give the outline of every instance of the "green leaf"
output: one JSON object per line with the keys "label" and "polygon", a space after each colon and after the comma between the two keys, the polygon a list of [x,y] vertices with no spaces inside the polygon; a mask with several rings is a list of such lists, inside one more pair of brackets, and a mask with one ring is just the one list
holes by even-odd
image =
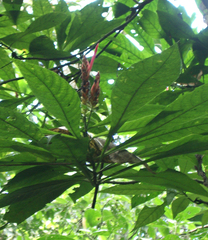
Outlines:
{"label": "green leaf", "polygon": [[182,221],[190,219],[197,216],[201,211],[201,208],[197,206],[188,206],[184,211],[178,214],[175,220],[178,222],[182,222]]}
{"label": "green leaf", "polygon": [[0,48],[0,77],[2,79],[5,81],[6,80],[15,78],[15,75],[14,70],[12,64],[12,59],[8,57],[8,55],[6,51],[2,48]]}
{"label": "green leaf", "polygon": [[158,114],[164,109],[164,106],[160,105],[151,104],[147,104],[143,106],[138,113],[136,113],[135,117],[137,117],[137,119],[132,121],[128,121],[124,123],[120,129],[119,128],[118,132],[123,132],[138,131],[138,130],[143,128]]}
{"label": "green leaf", "polygon": [[[156,96],[168,85],[175,80],[178,76],[180,68],[180,58],[177,45],[176,45],[160,54],[159,54],[135,64],[130,68],[119,76],[113,89],[111,103],[112,101],[112,129],[114,129],[110,131],[116,132],[126,120],[134,120],[137,112],[139,112],[140,108],[142,107]],[[172,72],[171,77],[169,72]]]}
{"label": "green leaf", "polygon": [[5,88],[0,86],[0,99],[6,99],[13,100],[14,98],[12,95],[7,92],[8,91],[13,91],[11,89]]}
{"label": "green leaf", "polygon": [[166,106],[173,102],[175,100],[182,94],[183,94],[183,91],[179,90],[174,90],[176,91],[164,91],[156,97],[151,101],[151,104],[155,104],[157,107],[158,103],[160,105]]}
{"label": "green leaf", "polygon": [[80,169],[84,175],[90,179],[91,179],[91,176],[89,171],[85,164],[87,157],[87,151],[89,143],[89,139],[88,137],[84,138],[76,139],[69,137],[71,136],[63,135],[56,135],[51,138],[50,137],[48,141],[46,144],[46,140],[44,143],[39,143],[41,146],[46,148],[51,154],[57,158],[65,159],[67,162],[71,162],[72,163]]}
{"label": "green leaf", "polygon": [[14,178],[13,178],[3,187],[2,192],[6,190],[10,192],[12,192],[18,189],[32,185],[38,184],[43,182],[47,182],[53,178],[58,177],[56,176],[62,175],[67,172],[69,172],[70,169],[65,167],[66,166],[60,166],[56,165],[58,166],[41,166],[31,167],[16,174]]}
{"label": "green leaf", "polygon": [[157,220],[158,219],[164,214],[164,211],[165,203],[159,206],[150,208],[146,206],[140,212],[136,222],[135,226],[133,230],[137,230],[139,228]]}
{"label": "green leaf", "polygon": [[159,191],[156,191],[154,192],[145,194],[135,195],[136,196],[132,197],[131,202],[131,207],[134,208],[137,206],[149,201],[150,200],[156,197],[163,192]]}
{"label": "green leaf", "polygon": [[[208,101],[208,97],[207,93],[208,89],[208,85],[206,84],[194,90],[193,92],[184,94],[179,96],[175,101],[170,104],[160,113],[133,137],[125,143],[125,147],[132,143],[140,145],[143,144],[147,147],[150,146],[154,148],[162,146],[166,148],[168,147],[161,143],[176,140],[178,140],[183,137],[187,136],[191,134],[206,134],[208,131],[208,119],[204,110],[206,108]],[[147,150],[144,149],[144,153],[146,157]]]}
{"label": "green leaf", "polygon": [[13,20],[14,24],[16,24],[20,11],[20,9],[23,3],[23,0],[3,0],[3,4],[5,8],[10,15]]}
{"label": "green leaf", "polygon": [[203,226],[207,224],[208,222],[208,211],[205,211],[202,217],[202,224]]}
{"label": "green leaf", "polygon": [[156,13],[146,9],[143,11],[142,12],[143,16],[142,17],[139,21],[140,24],[144,31],[151,36],[151,37],[156,39],[165,37],[166,34],[165,33],[162,29],[160,24],[159,21],[158,17]]}
{"label": "green leaf", "polygon": [[[121,61],[123,58],[124,67],[125,65],[125,63],[133,64],[139,61],[144,59],[144,56],[142,52],[125,36],[123,35],[118,35],[117,37],[112,39],[113,43],[113,46],[111,47],[115,47],[116,45],[117,50],[116,48],[117,52],[119,49],[122,53],[120,57],[119,57]],[[116,57],[115,55],[114,58]]]}
{"label": "green leaf", "polygon": [[64,180],[59,180],[38,184],[22,188],[13,192],[8,194],[0,199],[0,208],[5,206],[10,205],[9,210],[4,216],[4,220],[15,223],[19,224],[20,223],[30,216],[44,207],[45,205],[53,200],[63,193],[67,188],[71,187],[74,183],[71,177],[67,177],[69,178]]}
{"label": "green leaf", "polygon": [[137,20],[136,20],[134,21],[133,21],[129,24],[128,25],[125,29],[125,30],[127,29],[129,35],[135,39],[140,45],[144,47],[144,50],[142,50],[151,54],[151,55],[155,54],[154,46],[154,42],[152,38],[139,26]]}
{"label": "green leaf", "polygon": [[18,25],[25,22],[33,17],[33,15],[23,10],[24,11],[18,12],[20,11],[6,12],[1,12],[0,19],[0,27],[3,27],[0,31],[1,32],[7,31],[7,34],[4,35],[7,35],[16,32],[18,31],[14,28],[12,27],[10,27],[14,25],[14,21],[12,16],[10,15],[14,13],[18,18],[16,20],[16,25]]}
{"label": "green leaf", "polygon": [[87,149],[88,149],[89,138],[87,138],[75,139],[69,136],[62,134],[64,135],[57,135],[49,136],[49,139],[45,138],[40,142],[38,144],[43,147],[48,151],[52,153],[55,157],[59,158],[62,157],[66,158],[68,162],[74,162],[76,165],[79,161],[83,164],[86,160]]}
{"label": "green leaf", "polygon": [[142,194],[146,194],[157,191],[157,192],[161,192],[165,190],[165,188],[163,187],[153,185],[143,184],[134,184],[132,185],[121,185],[108,188],[101,191],[101,192],[106,193],[116,194],[123,195],[127,195]]}
{"label": "green leaf", "polygon": [[[0,102],[0,107],[6,107],[10,109],[14,109],[19,105],[23,103],[27,104],[31,103],[30,102],[34,100],[34,96],[26,96],[28,97],[19,98],[15,98],[11,99],[3,100]],[[29,103],[28,102],[29,99]]]}
{"label": "green leaf", "polygon": [[186,197],[180,197],[173,201],[172,205],[172,209],[173,219],[177,216],[177,214],[181,212],[186,209],[190,202],[190,200]]}
{"label": "green leaf", "polygon": [[[196,153],[201,152],[207,150],[208,147],[207,146],[208,136],[196,135],[191,135],[181,139],[170,144],[163,145],[159,147],[158,147],[156,151],[152,150],[154,151],[147,152],[146,156],[150,157],[151,161],[156,161],[154,160],[161,159],[167,157],[175,156],[180,155],[191,153]],[[144,154],[141,155],[144,156]]]}
{"label": "green leaf", "polygon": [[35,95],[40,101],[47,109],[49,111],[65,126],[69,129],[74,136],[78,138],[80,137],[80,133],[79,124],[81,115],[80,110],[80,100],[76,92],[64,79],[60,77],[55,73],[51,71],[35,65],[23,62],[16,60],[16,64],[17,64],[29,85]]}
{"label": "green leaf", "polygon": [[60,0],[62,1],[59,1],[55,8],[55,9],[57,12],[61,12],[67,14],[67,18],[61,24],[56,26],[56,30],[58,46],[59,50],[62,50],[63,48],[64,42],[66,38],[67,37],[66,32],[67,27],[70,22],[72,17],[71,18],[71,13],[69,13],[69,10],[67,4],[64,0]]}
{"label": "green leaf", "polygon": [[0,139],[0,152],[11,152],[15,151],[20,152],[28,152],[33,154],[37,157],[44,158],[44,160],[48,160],[53,161],[54,159],[54,157],[46,150],[40,147],[35,146],[33,145],[25,144],[13,141],[7,140],[5,142],[5,139]]}
{"label": "green leaf", "polygon": [[115,20],[107,21],[100,15],[102,14],[104,10],[101,3],[103,1],[98,1],[94,2],[86,6],[79,12],[75,12],[75,16],[72,22],[68,28],[69,28],[69,30],[65,45],[65,49],[69,51],[69,50],[72,51],[78,48],[81,49],[85,48],[92,43],[95,42],[104,35],[106,34],[113,29],[118,26],[124,21],[122,20]]}
{"label": "green leaf", "polygon": [[100,211],[99,211],[96,209],[88,209],[86,210],[84,215],[88,223],[91,227],[95,227],[94,226],[98,225],[101,220],[101,215]]}
{"label": "green leaf", "polygon": [[[9,27],[13,26],[14,23],[13,22],[11,18],[12,17],[10,17],[8,12],[3,12],[5,13],[1,13],[0,22],[0,26],[2,29],[0,30],[7,30],[6,26],[7,27]],[[8,35],[8,34],[9,33],[5,34]],[[15,31],[16,33],[16,30]]]}
{"label": "green leaf", "polygon": [[2,37],[2,41],[9,45],[9,46],[13,46],[11,47],[19,49],[21,50],[24,49],[28,49],[29,47],[30,42],[35,38],[36,38],[36,35],[34,34],[26,34],[23,32],[19,32],[21,33],[15,33],[7,36],[3,38]]}
{"label": "green leaf", "polygon": [[73,188],[74,192],[70,194],[69,194],[74,203],[77,201],[75,200],[77,200],[88,193],[93,189],[93,186],[88,182],[86,182],[82,181],[81,183],[80,181],[80,185],[79,187],[75,187]]}
{"label": "green leaf", "polygon": [[43,30],[48,29],[54,27],[59,24],[63,22],[67,17],[67,15],[63,13],[48,13],[38,18],[28,26],[29,27],[25,30],[25,34],[29,34],[31,33],[43,31]]}
{"label": "green leaf", "polygon": [[116,177],[121,178],[126,178],[151,184],[162,186],[164,186],[168,188],[172,188],[182,192],[189,192],[198,194],[204,196],[208,197],[208,192],[198,183],[190,178],[186,175],[182,173],[169,169],[168,170],[154,174],[150,173],[145,170],[140,170],[137,174],[132,174],[134,173],[128,174],[128,172],[116,175]]}
{"label": "green leaf", "polygon": [[108,48],[101,54],[116,61],[122,65],[120,66],[124,66],[127,68],[131,66],[133,64],[139,62],[139,61],[144,59],[144,54],[124,35],[119,35],[115,38],[109,37],[109,38],[101,42],[99,45],[100,48],[105,48],[109,41],[113,41],[112,42]]}
{"label": "green leaf", "polygon": [[74,238],[70,237],[66,236],[68,237],[60,235],[51,235],[53,234],[49,235],[43,236],[37,239],[38,240],[74,240]]}
{"label": "green leaf", "polygon": [[119,2],[115,2],[115,3],[112,8],[115,18],[117,18],[121,16],[131,10],[130,9],[130,8],[124,4],[123,4]]}
{"label": "green leaf", "polygon": [[49,1],[47,0],[34,0],[32,1],[33,5],[33,12],[35,16],[41,16],[45,14],[47,14],[53,12],[52,6],[51,5]]}
{"label": "green leaf", "polygon": [[32,40],[30,44],[29,49],[30,54],[36,57],[41,57],[54,59],[55,58],[59,58],[63,57],[63,58],[71,56],[70,55],[70,54],[66,52],[60,51],[56,49],[55,48],[53,41],[51,39],[44,35],[42,35]]}
{"label": "green leaf", "polygon": [[171,234],[166,235],[163,239],[164,240],[180,240],[180,237],[177,235]]}
{"label": "green leaf", "polygon": [[[161,11],[157,11],[159,18],[160,23],[163,29],[167,34],[169,37],[174,38],[194,38],[195,36],[195,35],[191,27],[178,16],[175,16],[166,12]],[[168,18],[168,22],[167,20]]]}
{"label": "green leaf", "polygon": [[9,11],[16,11],[20,10],[21,6],[23,2],[23,0],[3,0],[3,4],[6,10]]}
{"label": "green leaf", "polygon": [[[45,161],[45,159],[43,160],[38,158],[38,157],[31,153],[27,152],[20,152],[22,153],[10,154],[6,155],[6,156],[1,158],[0,163],[0,172],[5,172],[18,170],[18,171],[26,169],[36,165],[37,161],[41,161],[39,160]],[[41,163],[44,164],[44,162]],[[44,156],[43,157],[44,159]]]}
{"label": "green leaf", "polygon": [[166,0],[158,0],[158,10],[161,11],[166,12],[173,15],[178,16],[176,15],[180,16],[180,12],[178,8],[176,8],[173,4]]}
{"label": "green leaf", "polygon": [[7,137],[14,138],[26,138],[34,141],[38,141],[44,136],[39,129],[35,124],[29,121],[21,114],[17,112],[9,110],[10,109],[1,107],[0,110],[0,138],[9,138]]}

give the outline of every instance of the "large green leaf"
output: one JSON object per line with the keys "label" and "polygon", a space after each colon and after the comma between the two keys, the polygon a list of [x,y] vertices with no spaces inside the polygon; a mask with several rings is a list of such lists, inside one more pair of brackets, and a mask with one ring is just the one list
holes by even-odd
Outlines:
{"label": "large green leaf", "polygon": [[41,16],[45,14],[47,14],[53,12],[52,6],[51,5],[49,1],[47,0],[34,0],[32,1],[33,5],[33,12],[35,16]]}
{"label": "large green leaf", "polygon": [[155,54],[154,46],[154,42],[152,38],[138,25],[137,19],[134,19],[136,20],[132,22],[124,29],[129,32],[127,33],[134,38],[140,45],[144,47],[144,51],[150,53],[151,55]]}
{"label": "large green leaf", "polygon": [[68,17],[59,25],[56,26],[57,42],[57,43],[59,50],[62,50],[64,43],[64,42],[66,38],[67,37],[66,32],[67,27],[71,20],[71,14],[69,14],[69,9],[67,3],[63,0],[62,0],[58,2],[58,3],[55,7],[55,11],[57,12],[61,12],[67,14]]}
{"label": "large green leaf", "polygon": [[119,35],[115,38],[110,37],[100,43],[99,46],[101,48],[105,48],[105,46],[110,42],[108,41],[112,41],[112,42],[108,48],[101,54],[116,61],[122,65],[120,66],[124,66],[127,68],[131,66],[133,64],[139,62],[139,61],[144,59],[145,56],[142,51],[141,51],[124,35]]}
{"label": "large green leaf", "polygon": [[158,0],[158,8],[157,10],[169,13],[169,14],[176,15],[174,16],[179,15],[180,17],[180,10],[173,5],[173,4],[166,0]]}
{"label": "large green leaf", "polygon": [[32,40],[30,44],[29,49],[30,54],[36,57],[41,57],[54,59],[52,58],[59,58],[64,57],[62,58],[69,57],[70,55],[70,54],[66,52],[55,49],[55,47],[53,42],[51,39],[44,35],[42,35]]}
{"label": "large green leaf", "polygon": [[0,48],[0,57],[1,55],[0,60],[0,79],[4,80],[8,80],[9,79],[15,78],[15,75],[14,70],[12,64],[11,58],[9,58],[7,53],[6,52],[3,48]]}
{"label": "large green leaf", "polygon": [[[203,110],[207,108],[208,101],[208,97],[207,93],[208,89],[208,85],[205,84],[192,92],[181,95],[174,101],[170,104],[161,112],[144,127],[134,136],[123,144],[122,147],[126,147],[132,145],[145,145],[146,147],[150,146],[154,148],[157,146],[162,145],[162,142],[166,142],[179,139],[188,135],[193,134],[204,134],[208,133],[208,120],[206,111]],[[148,151],[145,149],[144,153]]]}
{"label": "large green leaf", "polygon": [[64,173],[69,172],[70,169],[67,167],[56,165],[58,166],[40,166],[32,167],[28,169],[22,171],[16,174],[17,175],[13,178],[3,187],[2,192],[8,190],[6,191],[12,192],[18,189],[32,185],[42,183],[42,182],[46,182],[60,175],[63,175]]}
{"label": "large green leaf", "polygon": [[[160,23],[163,29],[167,34],[169,36],[175,38],[194,38],[195,36],[195,35],[191,27],[178,16],[177,15],[175,16],[169,13],[161,11],[157,11],[159,18]],[[167,20],[168,18],[168,22]]]}
{"label": "large green leaf", "polygon": [[150,208],[146,206],[140,212],[135,225],[134,230],[137,230],[139,228],[157,220],[158,219],[164,214],[164,209],[166,204],[165,203],[159,206]]}
{"label": "large green leaf", "polygon": [[14,91],[8,88],[5,88],[1,86],[0,87],[0,99],[3,99],[14,100],[14,97],[10,94],[6,91]]}
{"label": "large green leaf", "polygon": [[182,173],[178,172],[174,170],[168,169],[168,170],[154,174],[149,172],[145,170],[140,170],[139,172],[130,174],[127,172],[121,173],[116,176],[116,177],[121,178],[126,178],[151,184],[157,185],[164,186],[168,188],[172,188],[177,190],[181,192],[189,192],[208,197],[208,192],[198,183],[190,178],[186,175]]}
{"label": "large green leaf", "polygon": [[23,0],[3,0],[3,4],[6,10],[9,11],[18,11],[20,9],[23,2]]}
{"label": "large green leaf", "polygon": [[20,152],[28,152],[33,154],[37,157],[44,158],[45,161],[50,160],[50,161],[54,161],[54,157],[46,150],[43,148],[39,147],[29,144],[24,144],[19,142],[7,140],[5,142],[5,139],[0,139],[0,152],[11,152],[15,151]]}
{"label": "large green leaf", "polygon": [[25,32],[25,34],[28,34],[45,30],[46,29],[50,29],[48,28],[54,27],[59,24],[63,22],[67,17],[67,15],[63,13],[48,13],[38,18],[33,22],[29,25]]}
{"label": "large green leaf", "polygon": [[74,201],[72,202],[76,202],[76,200],[80,198],[90,192],[93,188],[92,184],[91,183],[82,181],[83,182],[78,183],[81,185],[79,187],[75,187],[73,188],[74,192],[70,194],[69,194],[71,198]]}
{"label": "large green leaf", "polygon": [[[42,159],[37,157],[37,156],[32,153],[26,152],[20,152],[22,153],[10,154],[6,155],[6,156],[1,158],[0,163],[0,172],[5,172],[18,170],[18,171],[33,167],[34,166],[36,166],[37,162],[38,161],[41,166],[41,164],[43,165],[45,164],[47,159]],[[44,156],[42,157],[44,158]],[[40,162],[41,161],[43,162]]]}
{"label": "large green leaf", "polygon": [[2,41],[9,45],[10,46],[14,48],[21,49],[21,50],[24,49],[28,49],[29,47],[30,42],[37,36],[34,34],[26,34],[23,32],[17,32],[19,33],[15,33],[7,36],[3,38],[2,37]]}
{"label": "large green leaf", "polygon": [[46,204],[50,202],[56,198],[66,190],[66,189],[75,184],[74,180],[72,180],[72,177],[67,177],[65,176],[63,180],[59,180],[42,183],[22,188],[8,194],[0,199],[0,208],[5,206],[10,205],[9,210],[4,216],[4,220],[11,222],[20,223],[33,214],[43,208]]}
{"label": "large green leaf", "polygon": [[80,134],[79,124],[81,115],[80,108],[80,100],[77,93],[63,78],[59,77],[56,73],[33,64],[25,63],[16,60],[15,61],[29,85],[35,95],[40,101],[62,124],[68,128],[75,137],[79,138]]}
{"label": "large green leaf", "polygon": [[[202,134],[207,134],[208,130],[208,119],[207,117],[203,117],[201,118],[197,118],[177,126],[175,121],[174,123],[173,121],[172,127],[171,129],[171,124],[165,128],[166,127],[160,129],[158,126],[158,131],[156,130],[155,129],[154,133],[144,137],[135,136],[138,140],[134,141],[134,137],[125,144],[126,146],[131,143],[131,144],[136,145],[144,145],[146,148],[142,151],[140,153],[141,156],[146,156],[149,154],[147,150],[150,145],[155,151],[156,148],[163,147],[167,147],[167,145],[164,145],[164,142],[168,143],[170,141],[175,141],[190,135],[193,134]],[[171,146],[175,145],[176,147],[179,143],[175,142],[175,143],[171,145]],[[205,151],[204,146],[200,146],[199,151],[203,148]],[[186,149],[186,153],[191,150],[192,149]],[[195,139],[200,138],[200,135],[197,135],[199,136]],[[193,151],[197,151],[196,147]],[[149,124],[144,128],[147,129],[148,125]],[[190,145],[192,144],[190,141]]]}
{"label": "large green leaf", "polygon": [[101,191],[101,192],[114,194],[125,195],[145,194],[147,194],[153,192],[162,192],[166,189],[164,187],[152,185],[146,184],[133,184],[131,185],[120,185],[108,188]]}
{"label": "large green leaf", "polygon": [[89,143],[89,138],[73,139],[68,138],[63,136],[58,135],[54,137],[53,137],[49,143],[49,146],[45,148],[48,149],[54,156],[62,158],[64,157],[68,162],[72,162],[73,164],[74,165],[78,167],[80,171],[82,171],[83,174],[90,179],[91,179],[90,173],[86,166],[85,161],[86,163],[87,157],[87,151]]}
{"label": "large green leaf", "polygon": [[137,114],[136,113],[138,119],[137,119],[130,121],[125,122],[123,126],[117,131],[120,132],[124,132],[137,131],[140,129],[144,128],[151,120],[155,118],[155,116],[161,112],[164,108],[165,107],[161,105],[147,104],[145,105],[140,110]]}
{"label": "large green leaf", "polygon": [[190,135],[186,137],[185,137],[174,142],[169,144],[165,144],[161,146],[157,147],[154,146],[154,150],[144,153],[141,154],[141,157],[147,157],[152,161],[173,156],[181,155],[185,154],[203,152],[207,150],[208,150],[207,142],[208,140],[208,136],[196,135]]}
{"label": "large green leaf", "polygon": [[77,139],[71,138],[66,135],[62,134],[64,135],[53,135],[52,138],[46,139],[42,139],[42,141],[38,143],[38,144],[46,149],[56,157],[59,158],[66,158],[68,162],[73,162],[76,164],[80,162],[85,162],[86,160],[87,149],[88,149],[89,138],[85,138]]}
{"label": "large green leaf", "polygon": [[165,33],[162,29],[160,24],[159,21],[158,17],[156,13],[146,9],[142,12],[143,15],[139,22],[144,31],[149,34],[152,38],[161,38],[165,37],[166,34]]}
{"label": "large green leaf", "polygon": [[6,27],[10,27],[13,26],[14,23],[13,22],[10,16],[9,17],[9,13],[5,12],[4,13],[0,18],[0,27],[3,28],[1,27],[5,28],[2,30],[6,30],[5,26]]}
{"label": "large green leaf", "polygon": [[39,129],[35,124],[29,121],[21,114],[17,112],[9,110],[10,109],[6,108],[1,107],[0,110],[0,138],[26,138],[31,140],[38,141],[44,136]]}
{"label": "large green leaf", "polygon": [[155,191],[151,193],[142,194],[144,193],[142,193],[138,195],[134,195],[131,199],[131,207],[134,208],[137,206],[149,201],[150,200],[154,198],[155,198],[163,192],[160,191]]}
{"label": "large green leaf", "polygon": [[29,96],[21,98],[17,98],[13,97],[12,99],[2,100],[0,103],[0,107],[6,107],[10,109],[11,110],[16,108],[17,106],[22,104],[23,103],[29,105],[34,99],[34,94],[33,96]]}
{"label": "large green leaf", "polygon": [[181,212],[186,209],[190,202],[190,201],[187,197],[183,196],[183,197],[178,198],[173,201],[172,206],[173,220],[177,215],[177,214]]}
{"label": "large green leaf", "polygon": [[[136,114],[144,105],[152,100],[156,96],[168,85],[172,82],[178,77],[180,68],[180,58],[178,49],[177,45],[175,45],[161,54],[159,54],[144,60],[138,63],[133,65],[119,76],[113,89],[112,94],[111,100],[112,104],[112,126],[113,132],[117,131],[122,125],[126,121],[133,120],[137,118]],[[169,72],[173,73],[170,76]]]}
{"label": "large green leaf", "polygon": [[10,15],[13,20],[14,24],[16,24],[20,11],[20,9],[23,3],[23,0],[3,0],[3,4],[5,8]]}
{"label": "large green leaf", "polygon": [[[4,27],[0,29],[0,33],[1,31],[2,35],[4,31],[7,31],[7,34],[5,32],[5,36],[6,35],[14,33],[18,30],[14,29],[16,28],[10,27],[14,25],[14,20],[16,21],[16,25],[23,23],[28,20],[32,18],[34,16],[25,11],[21,11],[21,12],[17,10],[17,11],[12,12],[14,11],[8,12],[10,11],[2,12],[1,11],[0,23],[0,27]],[[13,13],[17,15],[15,16],[12,16],[12,15]],[[18,17],[18,18],[13,20],[13,17],[15,18]]]}
{"label": "large green leaf", "polygon": [[[117,37],[113,39],[112,47],[116,47],[116,51],[119,51],[119,49],[122,53],[120,57],[119,57],[121,61],[122,59],[124,63],[128,63],[132,65],[133,64],[139,61],[144,59],[144,56],[142,52],[125,36],[123,35],[118,35]],[[116,57],[115,55],[114,58]]]}
{"label": "large green leaf", "polygon": [[90,44],[96,41],[104,35],[116,27],[120,25],[123,21],[124,20],[116,20],[106,21],[102,16],[102,14],[104,10],[102,6],[102,1],[99,0],[89,4],[80,11],[75,13],[76,14],[72,22],[69,27],[69,30],[65,45],[66,49],[71,51],[77,49],[77,48],[82,49],[86,47]]}

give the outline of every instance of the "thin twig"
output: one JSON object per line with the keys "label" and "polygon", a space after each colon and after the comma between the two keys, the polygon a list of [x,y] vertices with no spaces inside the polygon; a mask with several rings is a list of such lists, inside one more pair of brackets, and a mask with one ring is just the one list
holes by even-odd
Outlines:
{"label": "thin twig", "polygon": [[180,234],[180,236],[184,236],[185,235],[190,234],[199,230],[206,228],[208,228],[208,223],[207,225],[201,226],[198,227],[194,229],[189,231],[190,232]]}
{"label": "thin twig", "polygon": [[140,182],[138,181],[131,181],[125,182],[111,181],[105,181],[105,183],[115,184],[124,185],[135,184]]}
{"label": "thin twig", "polygon": [[20,78],[16,78],[10,79],[0,83],[0,87],[1,86],[10,82],[16,81],[24,79],[24,77],[18,77]]}

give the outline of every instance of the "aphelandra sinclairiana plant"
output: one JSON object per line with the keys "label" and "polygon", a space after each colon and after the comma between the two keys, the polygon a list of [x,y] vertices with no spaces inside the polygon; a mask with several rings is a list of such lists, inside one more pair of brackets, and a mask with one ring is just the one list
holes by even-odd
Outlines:
{"label": "aphelandra sinclairiana plant", "polygon": [[97,44],[95,48],[94,54],[92,58],[90,64],[85,55],[83,55],[83,57],[81,69],[81,77],[82,81],[81,92],[82,103],[85,105],[89,104],[93,107],[97,105],[99,97],[100,91],[100,85],[99,87],[100,79],[100,73],[98,72],[96,76],[93,84],[90,90],[90,82],[89,80],[90,72],[92,68],[94,61],[95,60],[98,47],[99,44]]}

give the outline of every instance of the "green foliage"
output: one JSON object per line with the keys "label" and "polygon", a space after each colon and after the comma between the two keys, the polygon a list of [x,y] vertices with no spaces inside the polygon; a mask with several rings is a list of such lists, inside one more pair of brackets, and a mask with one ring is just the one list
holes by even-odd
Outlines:
{"label": "green foliage", "polygon": [[[207,28],[198,33],[191,27],[193,19],[188,16],[182,7],[176,8],[166,0],[147,0],[138,4],[134,1],[95,1],[83,7],[76,2],[77,11],[72,9],[73,4],[60,0],[56,5],[52,1],[33,0],[31,4],[18,0],[3,0],[3,4],[0,8],[0,157],[0,181],[1,187],[0,198],[2,239],[42,239],[140,239],[144,238],[183,239],[206,239],[207,235],[208,212],[206,208],[208,203],[207,153],[208,129],[208,77],[208,35]],[[134,38],[143,50],[134,45],[130,37]],[[94,56],[88,61],[89,54],[95,49]],[[200,8],[203,1],[195,1]],[[95,77],[94,71],[99,71]]]}

